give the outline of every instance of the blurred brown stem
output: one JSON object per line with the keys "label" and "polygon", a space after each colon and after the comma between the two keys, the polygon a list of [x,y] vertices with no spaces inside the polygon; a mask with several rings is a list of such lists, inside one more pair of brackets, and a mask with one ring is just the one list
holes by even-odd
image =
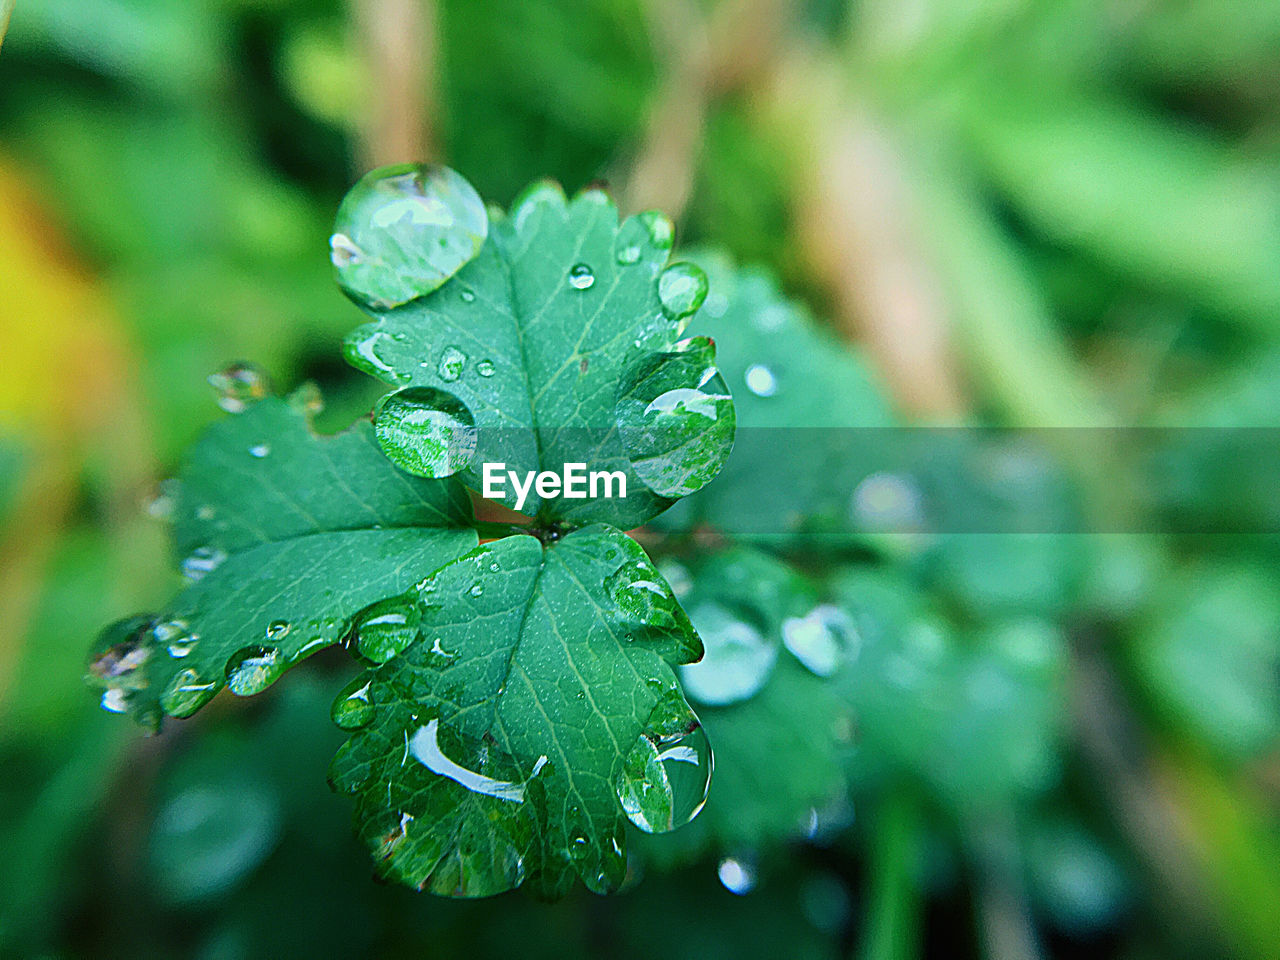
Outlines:
{"label": "blurred brown stem", "polygon": [[370,88],[357,158],[362,170],[391,163],[422,161],[438,156],[439,111],[436,90],[436,10],[433,0],[354,0],[354,18]]}

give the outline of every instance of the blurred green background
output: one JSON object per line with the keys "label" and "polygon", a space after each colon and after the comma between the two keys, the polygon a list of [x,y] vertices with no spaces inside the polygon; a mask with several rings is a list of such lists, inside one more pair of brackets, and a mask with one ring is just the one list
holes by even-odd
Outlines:
{"label": "blurred green background", "polygon": [[[794,369],[826,350],[854,351],[878,387],[843,423],[988,424],[1022,427],[1276,427],[1280,410],[1280,6],[1271,0],[353,0],[18,0],[0,60],[0,954],[24,957],[615,956],[721,957],[1280,958],[1280,542],[1266,531],[1276,522],[1275,488],[1242,498],[1237,470],[1196,464],[1193,481],[1160,492],[1155,510],[1200,518],[1197,535],[965,536],[921,552],[908,540],[859,542],[851,555],[792,548],[786,559],[850,609],[875,604],[893,629],[861,659],[836,708],[852,707],[853,759],[834,763],[795,716],[808,688],[779,674],[748,716],[722,717],[721,794],[683,840],[641,846],[631,892],[542,905],[522,893],[458,904],[378,884],[323,776],[340,737],[327,705],[350,671],[341,655],[315,658],[258,699],[223,698],[151,739],[97,709],[83,681],[85,650],[104,622],[166,600],[175,587],[164,527],[146,507],[188,443],[219,414],[205,376],[239,358],[260,362],[280,389],[318,381],[333,429],[369,408],[377,387],[343,365],[338,344],[360,317],[332,283],[326,237],[341,194],[370,165],[410,159],[446,161],[504,206],[528,181],[551,176],[571,190],[603,178],[626,212],[658,206],[677,218],[680,239],[771,270],[786,295],[807,304],[831,338],[795,339]],[[786,791],[831,791],[833,802],[791,833],[755,823],[791,817]],[[905,652],[937,649],[951,651],[923,690],[895,687]],[[1079,470],[1104,515],[1120,482],[1104,463]],[[754,756],[765,773],[744,778],[724,757]]]}

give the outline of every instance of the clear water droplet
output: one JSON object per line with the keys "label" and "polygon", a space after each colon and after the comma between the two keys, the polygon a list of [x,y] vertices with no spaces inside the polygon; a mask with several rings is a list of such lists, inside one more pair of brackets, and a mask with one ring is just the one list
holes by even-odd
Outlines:
{"label": "clear water droplet", "polygon": [[745,371],[744,378],[747,388],[755,395],[761,397],[773,397],[777,392],[777,378],[769,367],[762,364],[753,364]]}
{"label": "clear water droplet", "polygon": [[476,366],[477,373],[482,377],[488,378],[493,376],[496,368],[492,361],[486,359],[478,362]]}
{"label": "clear water droplet", "polygon": [[228,688],[237,695],[242,696],[257,694],[264,690],[284,672],[288,663],[278,648],[256,645],[241,649],[229,658],[226,667],[226,679]]}
{"label": "clear water droplet", "polygon": [[420,763],[434,773],[452,780],[473,792],[505,801],[520,803],[524,801],[525,785],[512,776],[502,780],[487,773],[491,767],[497,772],[499,766],[513,774],[507,763],[498,764],[497,750],[486,745],[477,750],[462,736],[442,728],[437,718],[432,718],[409,738],[409,753]]}
{"label": "clear water droplet", "polygon": [[475,301],[477,295],[471,289],[463,287],[460,292],[460,298],[467,303],[471,303]]}
{"label": "clear water droplet", "polygon": [[500,571],[500,564],[496,560],[489,563],[489,571],[495,573]]}
{"label": "clear water droplet", "polygon": [[615,410],[623,446],[638,476],[651,491],[665,497],[681,497],[697,491],[714,477],[731,451],[736,424],[732,395],[714,365],[714,345],[706,338],[692,338],[677,345],[676,351],[645,356],[629,370]]}
{"label": "clear water droplet", "polygon": [[634,558],[622,564],[606,581],[606,592],[627,618],[638,623],[651,623],[673,612],[677,603],[669,587],[655,568],[646,558]]}
{"label": "clear water droplet", "polygon": [[571,268],[569,272],[569,283],[574,289],[581,290],[589,289],[595,282],[595,275],[590,266],[584,263],[578,263]]}
{"label": "clear water droplet", "polygon": [[470,596],[479,598],[483,593],[483,586],[481,583],[477,582],[470,587],[469,592]]}
{"label": "clear water droplet", "polygon": [[449,476],[464,468],[474,456],[478,436],[471,413],[458,399],[443,391],[427,387],[414,387],[392,394],[383,399],[376,412],[374,424],[375,434],[383,451],[396,465],[418,476],[437,478]]}
{"label": "clear water droplet", "polygon": [[852,619],[840,609],[830,604],[823,604],[816,607],[804,617],[789,617],[782,623],[783,644],[801,663],[818,676],[827,677],[833,675],[844,662],[851,661],[856,657],[860,640]]}
{"label": "clear water droplet", "polygon": [[181,562],[181,573],[191,582],[197,582],[218,568],[227,558],[226,552],[216,548],[206,546],[197,548]]}
{"label": "clear water droplet", "polygon": [[250,455],[259,459],[267,457],[270,453],[271,449],[268,444],[263,443],[255,445],[249,448]]}
{"label": "clear water droplet", "polygon": [[703,809],[709,791],[714,764],[711,748],[700,720],[674,689],[663,696],[651,715],[645,731],[628,754],[615,784],[617,798],[628,818],[641,830],[651,833],[667,832],[688,823]]}
{"label": "clear water droplet", "polygon": [[215,695],[218,687],[216,682],[203,678],[193,668],[184,668],[175,674],[160,698],[160,704],[166,714],[174,717],[183,718],[191,716]]}
{"label": "clear water droplet", "polygon": [[715,601],[705,601],[692,609],[689,616],[703,641],[705,653],[701,662],[680,666],[681,679],[687,693],[696,700],[709,705],[725,705],[750,698],[764,685],[777,659],[778,645],[766,637],[758,625]]}
{"label": "clear water droplet", "polygon": [[248,363],[237,363],[209,376],[208,381],[218,393],[217,403],[222,409],[233,414],[244,412],[250,405],[264,398],[269,392],[268,381],[260,368]]}
{"label": "clear water droplet", "polygon": [[467,355],[454,346],[449,346],[442,353],[437,368],[437,372],[440,378],[448,383],[458,380],[464,370],[467,359]]}
{"label": "clear water droplet", "polygon": [[636,215],[637,220],[645,227],[652,245],[660,251],[667,251],[671,249],[674,243],[674,226],[671,220],[664,214],[659,211],[646,211]]}
{"label": "clear water droplet", "polygon": [[379,350],[380,344],[387,343],[395,344],[395,339],[382,330],[375,330],[362,337],[356,337],[354,333],[345,340],[343,346],[344,356],[351,365],[368,374],[389,383],[404,383],[409,381],[412,375],[390,364]]}
{"label": "clear water droplet", "polygon": [[488,218],[483,202],[470,184],[456,172],[441,166],[402,164],[372,170],[355,184],[340,204],[331,241],[332,259],[340,287],[355,301],[373,310],[387,310],[435,291],[478,254],[488,234]]}
{"label": "clear water droplet", "polygon": [[704,272],[698,266],[685,262],[677,262],[667,267],[658,278],[658,293],[663,312],[670,320],[680,320],[695,313],[705,300],[708,290],[708,281]]}
{"label": "clear water droplet", "polygon": [[750,893],[756,886],[756,869],[752,861],[748,858],[726,857],[719,862],[717,869],[717,875],[723,886],[731,893],[740,896]]}
{"label": "clear water droplet", "polygon": [[630,265],[636,263],[640,259],[641,251],[639,245],[632,244],[619,248],[617,255],[617,262],[621,265]]}
{"label": "clear water droplet", "polygon": [[291,625],[288,621],[282,620],[274,620],[266,627],[266,638],[270,641],[278,641],[284,638],[291,630]]}
{"label": "clear water droplet", "polygon": [[367,608],[357,616],[355,628],[356,645],[360,654],[373,662],[382,663],[401,653],[416,639],[421,621],[421,612],[419,606],[410,596],[390,598],[376,603]]}
{"label": "clear water droplet", "polygon": [[371,681],[368,675],[363,675],[348,683],[334,700],[331,709],[331,718],[338,727],[345,730],[354,730],[367,726],[374,716],[374,706],[370,693]]}

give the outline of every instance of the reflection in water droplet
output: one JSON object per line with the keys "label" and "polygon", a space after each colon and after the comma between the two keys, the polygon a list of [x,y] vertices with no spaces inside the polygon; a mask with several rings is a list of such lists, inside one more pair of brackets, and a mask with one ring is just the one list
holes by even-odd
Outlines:
{"label": "reflection in water droplet", "polygon": [[255,445],[249,448],[250,455],[259,459],[267,457],[270,453],[270,446],[264,443]]}
{"label": "reflection in water droplet", "polygon": [[437,478],[449,476],[466,466],[475,454],[477,433],[471,413],[461,402],[448,393],[430,387],[417,387],[400,391],[384,398],[376,412],[374,426],[375,434],[385,454],[402,469],[419,476]]}
{"label": "reflection in water droplet", "polygon": [[218,405],[224,410],[230,413],[242,413],[253,403],[265,397],[269,391],[266,377],[258,367],[247,363],[237,363],[209,376],[208,381],[218,393]]}
{"label": "reflection in water droplet", "polygon": [[127,692],[120,687],[110,687],[103,692],[100,702],[102,709],[115,713],[124,713],[127,708]]}
{"label": "reflection in water droplet", "polygon": [[410,379],[411,375],[396,369],[379,354],[378,347],[382,341],[395,342],[385,331],[375,331],[360,339],[349,338],[343,342],[343,350],[348,362],[358,369],[386,382],[403,383]]}
{"label": "reflection in water droplet", "polygon": [[677,691],[670,691],[661,698],[649,720],[645,734],[639,737],[626,759],[615,783],[615,791],[620,804],[630,820],[640,829],[649,833],[668,832],[689,822],[704,808],[715,763],[711,748],[701,723]]}
{"label": "reflection in water droplet", "polygon": [[417,603],[407,597],[394,597],[375,603],[360,613],[356,619],[355,632],[357,649],[362,656],[377,663],[385,662],[405,650],[417,637],[421,618],[421,613]]}
{"label": "reflection in water droplet", "polygon": [[410,753],[429,770],[454,781],[474,792],[514,802],[523,802],[525,790],[524,784],[497,780],[468,769],[456,763],[444,754],[438,742],[439,719],[434,718],[414,733],[409,742]]}
{"label": "reflection in water droplet", "polygon": [[194,713],[216,694],[217,686],[216,682],[202,678],[195,669],[185,668],[174,675],[160,699],[161,706],[168,715],[180,718],[188,717]]}
{"label": "reflection in water droplet", "polygon": [[458,380],[462,373],[468,358],[458,347],[448,346],[442,353],[437,369],[438,374],[443,381],[450,382]]}
{"label": "reflection in water droplet", "polygon": [[569,273],[569,283],[574,289],[581,290],[589,289],[595,282],[595,276],[590,266],[584,263],[578,263],[572,267]]}
{"label": "reflection in water droplet", "polygon": [[662,251],[670,250],[674,241],[674,227],[671,220],[664,214],[658,211],[646,211],[637,215],[637,220],[644,225],[647,230],[650,241],[654,247]]}
{"label": "reflection in water droplet", "polygon": [[629,619],[639,623],[651,623],[672,610],[676,604],[675,598],[654,567],[646,558],[635,558],[621,565],[605,582],[607,593]]}
{"label": "reflection in water droplet", "polygon": [[727,857],[721,860],[717,868],[717,875],[725,889],[734,894],[741,896],[750,893],[756,885],[756,870],[750,860],[731,857]]}
{"label": "reflection in water droplet", "polygon": [[750,391],[754,394],[761,397],[771,397],[777,393],[777,379],[769,367],[761,364],[754,364],[747,369],[744,376],[745,383]]}
{"label": "reflection in water droplet", "polygon": [[766,638],[757,626],[736,615],[719,603],[707,601],[691,610],[689,616],[703,641],[705,653],[701,662],[680,666],[681,679],[687,693],[700,702],[713,705],[724,705],[749,698],[762,687],[775,664],[778,652],[777,645]]}
{"label": "reflection in water droplet", "polygon": [[802,618],[792,617],[785,619],[782,628],[784,645],[803,664],[816,675],[824,677],[833,675],[843,662],[854,659],[857,654],[859,639],[854,622],[842,611],[829,603],[816,607]]}
{"label": "reflection in water droplet", "polygon": [[617,262],[621,265],[630,265],[636,263],[640,258],[641,250],[638,245],[632,244],[619,249],[617,255]]}
{"label": "reflection in water droplet", "polygon": [[210,547],[201,547],[196,549],[181,562],[181,572],[190,582],[197,582],[219,567],[227,559],[227,554],[222,550]]}
{"label": "reflection in water droplet", "polygon": [[663,312],[670,320],[679,320],[695,313],[705,300],[708,290],[708,280],[700,268],[690,263],[678,262],[667,267],[658,278],[658,293]]}
{"label": "reflection in water droplet", "polygon": [[475,597],[480,597],[483,593],[483,586],[481,583],[477,582],[470,587],[469,592],[470,596]]}
{"label": "reflection in water droplet", "polygon": [[476,370],[480,376],[488,378],[493,376],[495,372],[495,366],[491,360],[483,360],[477,363]]}
{"label": "reflection in water droplet", "polygon": [[330,243],[339,286],[355,301],[373,310],[387,310],[436,290],[478,254],[488,233],[488,217],[483,203],[469,183],[457,173],[445,167],[403,164],[372,170],[353,186],[340,205]]}
{"label": "reflection in water droplet", "polygon": [[354,730],[365,726],[372,720],[374,713],[374,705],[370,696],[371,683],[368,674],[355,679],[342,689],[333,702],[331,709],[331,718],[336,725],[345,730]]}
{"label": "reflection in water droplet", "polygon": [[226,665],[227,687],[238,696],[246,696],[258,693],[265,689],[283,673],[287,666],[286,660],[277,648],[264,646],[253,646],[244,648],[231,656]]}
{"label": "reflection in water droplet", "polygon": [[277,641],[284,638],[291,631],[291,626],[289,622],[282,620],[274,620],[266,627],[266,638],[271,641]]}

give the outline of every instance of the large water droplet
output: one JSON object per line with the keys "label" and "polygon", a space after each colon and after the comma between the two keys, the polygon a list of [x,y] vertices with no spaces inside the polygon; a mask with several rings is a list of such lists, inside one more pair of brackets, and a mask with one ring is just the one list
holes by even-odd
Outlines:
{"label": "large water droplet", "polygon": [[801,663],[818,676],[826,677],[834,674],[843,663],[856,657],[859,641],[855,626],[851,618],[838,608],[828,603],[816,607],[805,616],[788,618],[782,623],[783,644]]}
{"label": "large water droplet", "polygon": [[288,664],[280,650],[273,647],[257,645],[244,648],[231,656],[226,665],[227,686],[235,695],[244,696],[256,694],[264,690],[284,672]]}
{"label": "large water droplet", "polygon": [[216,548],[206,546],[197,548],[181,562],[181,572],[190,582],[197,582],[218,568],[227,558],[226,552]]}
{"label": "large water droplet", "polygon": [[753,364],[745,371],[744,378],[747,387],[754,394],[761,397],[773,397],[777,391],[777,378],[770,368],[762,364]]}
{"label": "large water droplet", "polygon": [[[478,769],[458,763],[445,753],[445,745],[441,743],[441,729],[438,719],[433,718],[410,737],[409,750],[413,757],[434,773],[452,780],[473,792],[503,800],[519,803],[524,800],[525,790],[524,783],[511,780],[501,780],[490,776]],[[481,762],[475,762],[474,767],[482,766]],[[486,750],[486,766],[488,754]]]}
{"label": "large water droplet", "polygon": [[218,405],[224,410],[230,413],[242,413],[253,403],[264,398],[267,394],[269,389],[267,380],[261,369],[249,363],[237,363],[209,376],[208,381],[218,393]]}
{"label": "large water droplet", "polygon": [[627,817],[640,829],[650,833],[667,832],[690,822],[705,806],[714,765],[711,747],[698,718],[678,694],[673,691],[662,697],[650,718],[648,728],[629,752],[615,784],[616,795]]}
{"label": "large water droplet", "polygon": [[663,312],[669,319],[680,320],[695,313],[705,300],[708,290],[708,281],[704,272],[694,264],[683,262],[677,262],[667,267],[658,278],[658,293]]}
{"label": "large water droplet", "polygon": [[355,629],[357,648],[361,655],[377,663],[385,662],[403,651],[416,639],[421,619],[420,607],[410,597],[394,597],[373,604],[358,616]]}
{"label": "large water droplet", "polygon": [[714,365],[714,345],[707,338],[693,338],[680,344],[675,352],[648,355],[635,365],[624,379],[616,410],[617,422],[625,450],[638,476],[653,492],[666,497],[683,497],[701,488],[716,475],[731,450],[736,423],[732,397]]}
{"label": "large water droplet", "polygon": [[456,347],[450,345],[442,353],[437,367],[438,377],[447,382],[452,382],[458,380],[464,370],[468,357]]}
{"label": "large water droplet", "polygon": [[676,605],[676,600],[670,589],[651,562],[644,558],[635,558],[621,565],[606,581],[607,593],[627,618],[637,622],[649,623],[673,610]]}
{"label": "large water droplet", "polygon": [[334,700],[331,709],[331,718],[336,725],[345,730],[352,730],[364,727],[372,720],[375,708],[370,695],[371,680],[367,674],[358,677],[344,687]]}
{"label": "large water droplet", "polygon": [[402,164],[372,170],[353,186],[340,205],[331,242],[332,258],[340,287],[354,300],[376,311],[389,309],[436,290],[478,254],[488,233],[488,218],[483,202],[470,184],[456,172],[441,166]]}
{"label": "large water droplet", "polygon": [[380,404],[375,415],[374,430],[382,450],[397,466],[418,476],[437,478],[449,476],[466,467],[475,453],[477,433],[471,412],[458,399],[443,391],[427,387],[414,387],[389,395]]}
{"label": "large water droplet", "polygon": [[778,646],[766,638],[759,626],[716,602],[708,601],[700,604],[690,611],[690,618],[702,639],[705,652],[702,661],[680,667],[681,679],[688,694],[700,702],[713,705],[723,705],[750,698],[764,685],[776,661]]}
{"label": "large water droplet", "polygon": [[104,688],[101,703],[103,709],[121,714],[131,707],[136,695],[150,686],[150,677],[146,667],[154,652],[152,628],[154,621],[152,617],[145,615],[123,619],[108,626],[100,634],[90,654],[89,661],[89,676]]}
{"label": "large water droplet", "polygon": [[389,383],[406,383],[413,376],[405,370],[398,369],[386,360],[380,351],[380,345],[394,344],[394,338],[383,330],[377,330],[358,338],[353,334],[344,340],[343,349],[346,359],[355,367],[370,375]]}

